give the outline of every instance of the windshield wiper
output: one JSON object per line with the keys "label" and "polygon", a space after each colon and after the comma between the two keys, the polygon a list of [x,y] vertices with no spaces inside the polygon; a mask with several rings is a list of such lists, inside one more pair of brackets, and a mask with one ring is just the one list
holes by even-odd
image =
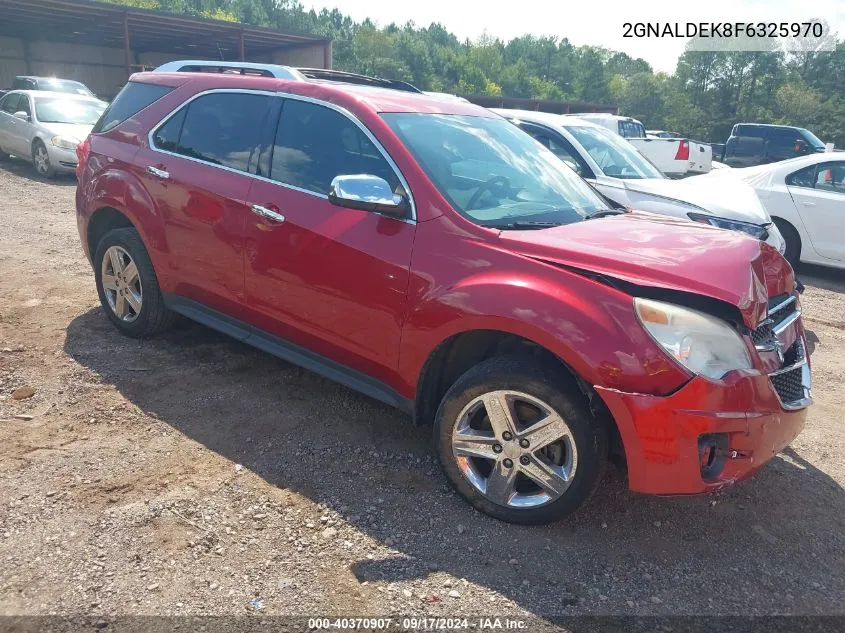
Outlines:
{"label": "windshield wiper", "polygon": [[606,209],[595,212],[589,215],[584,218],[586,220],[594,219],[615,215],[627,214],[627,211],[612,209]]}
{"label": "windshield wiper", "polygon": [[502,230],[525,229],[542,229],[560,226],[564,223],[556,222],[530,221],[515,221],[507,224],[487,225],[491,228]]}

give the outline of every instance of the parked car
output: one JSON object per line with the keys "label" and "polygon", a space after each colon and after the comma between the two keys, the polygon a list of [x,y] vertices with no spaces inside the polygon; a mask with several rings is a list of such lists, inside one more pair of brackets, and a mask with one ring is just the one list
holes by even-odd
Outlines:
{"label": "parked car", "polygon": [[825,144],[809,130],[797,127],[777,125],[740,123],[733,126],[731,135],[726,143],[721,157],[721,161],[732,167],[745,167],[771,163],[796,157],[825,151]]}
{"label": "parked car", "polygon": [[664,174],[673,178],[678,178],[708,172],[712,169],[712,150],[708,144],[700,143],[663,131],[660,136],[649,135],[641,122],[630,117],[601,113],[563,115],[586,120],[626,139]]}
{"label": "parked car", "polygon": [[60,172],[73,173],[77,165],[76,148],[86,137],[107,106],[104,102],[89,97],[55,92],[22,90],[9,92],[0,101],[0,158],[9,154],[31,161],[40,175],[50,178]]}
{"label": "parked car", "polygon": [[82,83],[74,80],[64,79],[53,77],[21,76],[17,76],[13,81],[11,88],[5,92],[13,90],[32,90],[67,93],[96,98],[96,95],[86,86]]}
{"label": "parked car", "polygon": [[672,132],[661,130],[646,130],[646,136],[650,137],[661,138],[684,138],[680,134]]}
{"label": "parked car", "polygon": [[726,170],[726,176],[743,180],[753,187],[785,239],[785,256],[793,265],[802,262],[845,268],[845,156],[828,152],[791,159],[763,166]]}
{"label": "parked car", "polygon": [[767,242],[782,253],[785,247],[783,239],[751,187],[738,180],[725,182],[722,189],[715,189],[707,182],[695,177],[677,181],[665,177],[657,168],[617,135],[582,119],[533,111],[493,109],[499,114],[509,119],[551,151],[595,187],[603,195],[619,206],[706,223],[723,228],[741,231]]}
{"label": "parked car", "polygon": [[106,316],[124,335],[142,337],[162,331],[177,312],[399,408],[433,429],[438,456],[451,486],[477,509],[509,522],[540,523],[564,517],[582,505],[598,482],[611,446],[626,456],[630,488],[650,493],[697,493],[720,489],[752,473],[800,433],[811,398],[809,362],[792,269],[777,251],[743,234],[659,216],[617,211],[551,153],[499,115],[460,100],[391,89],[298,78],[289,68],[267,65],[268,77],[213,73],[153,72],[134,75],[79,148],[78,227]]}

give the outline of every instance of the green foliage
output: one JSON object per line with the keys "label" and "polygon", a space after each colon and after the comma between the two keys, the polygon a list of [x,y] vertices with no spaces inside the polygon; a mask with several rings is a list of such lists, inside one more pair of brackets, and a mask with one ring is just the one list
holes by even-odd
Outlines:
{"label": "green foliage", "polygon": [[306,11],[298,0],[105,0],[111,3],[233,21],[332,38],[335,68],[408,81],[424,90],[555,100],[571,100],[618,105],[620,113],[640,119],[650,129],[668,129],[702,141],[724,142],[735,122],[744,121],[781,123],[808,127],[824,140],[845,148],[845,41],[838,42],[836,52],[801,52],[786,54],[773,50],[756,52],[686,51],[679,59],[674,74],[654,73],[646,61],[594,46],[573,47],[567,39],[524,35],[506,43],[485,34],[475,42],[460,41],[439,22],[423,27],[414,24],[378,26],[369,19],[359,23],[337,10]]}

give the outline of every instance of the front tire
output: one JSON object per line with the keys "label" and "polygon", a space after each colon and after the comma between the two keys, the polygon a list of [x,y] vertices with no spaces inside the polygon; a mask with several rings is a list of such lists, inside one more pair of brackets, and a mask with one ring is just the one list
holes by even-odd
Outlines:
{"label": "front tire", "polygon": [[788,222],[779,218],[772,218],[772,219],[785,241],[785,247],[784,256],[794,269],[799,264],[802,246],[800,237],[796,229]]}
{"label": "front tire", "polygon": [[96,285],[100,301],[109,319],[121,333],[134,338],[146,337],[167,329],[173,321],[173,313],[165,306],[152,263],[140,237],[134,228],[119,228],[106,233],[96,247],[94,261]]}
{"label": "front tire", "polygon": [[586,400],[570,376],[562,368],[521,357],[499,357],[482,362],[461,376],[445,395],[436,414],[434,431],[439,459],[449,482],[460,495],[478,510],[503,521],[524,524],[541,524],[559,520],[572,514],[586,502],[601,478],[607,459],[606,433],[589,412]]}
{"label": "front tire", "polygon": [[52,178],[56,175],[55,167],[52,165],[47,148],[41,140],[37,139],[33,142],[32,149],[32,161],[38,174],[45,178]]}

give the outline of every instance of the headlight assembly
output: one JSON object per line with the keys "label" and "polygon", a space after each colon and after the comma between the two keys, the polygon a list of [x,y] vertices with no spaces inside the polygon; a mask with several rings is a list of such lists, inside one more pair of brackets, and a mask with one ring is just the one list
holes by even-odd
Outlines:
{"label": "headlight assembly", "polygon": [[701,312],[676,305],[648,299],[634,298],[634,305],[637,316],[645,329],[667,354],[692,373],[717,380],[732,370],[753,368],[751,357],[741,336],[725,321]]}
{"label": "headlight assembly", "polygon": [[687,213],[688,217],[693,221],[706,224],[720,228],[731,230],[740,231],[758,239],[764,241],[768,238],[768,230],[767,225],[760,225],[752,223],[704,214],[698,213]]}
{"label": "headlight assembly", "polygon": [[56,147],[69,150],[75,150],[79,142],[78,140],[58,135],[51,138],[51,144]]}

